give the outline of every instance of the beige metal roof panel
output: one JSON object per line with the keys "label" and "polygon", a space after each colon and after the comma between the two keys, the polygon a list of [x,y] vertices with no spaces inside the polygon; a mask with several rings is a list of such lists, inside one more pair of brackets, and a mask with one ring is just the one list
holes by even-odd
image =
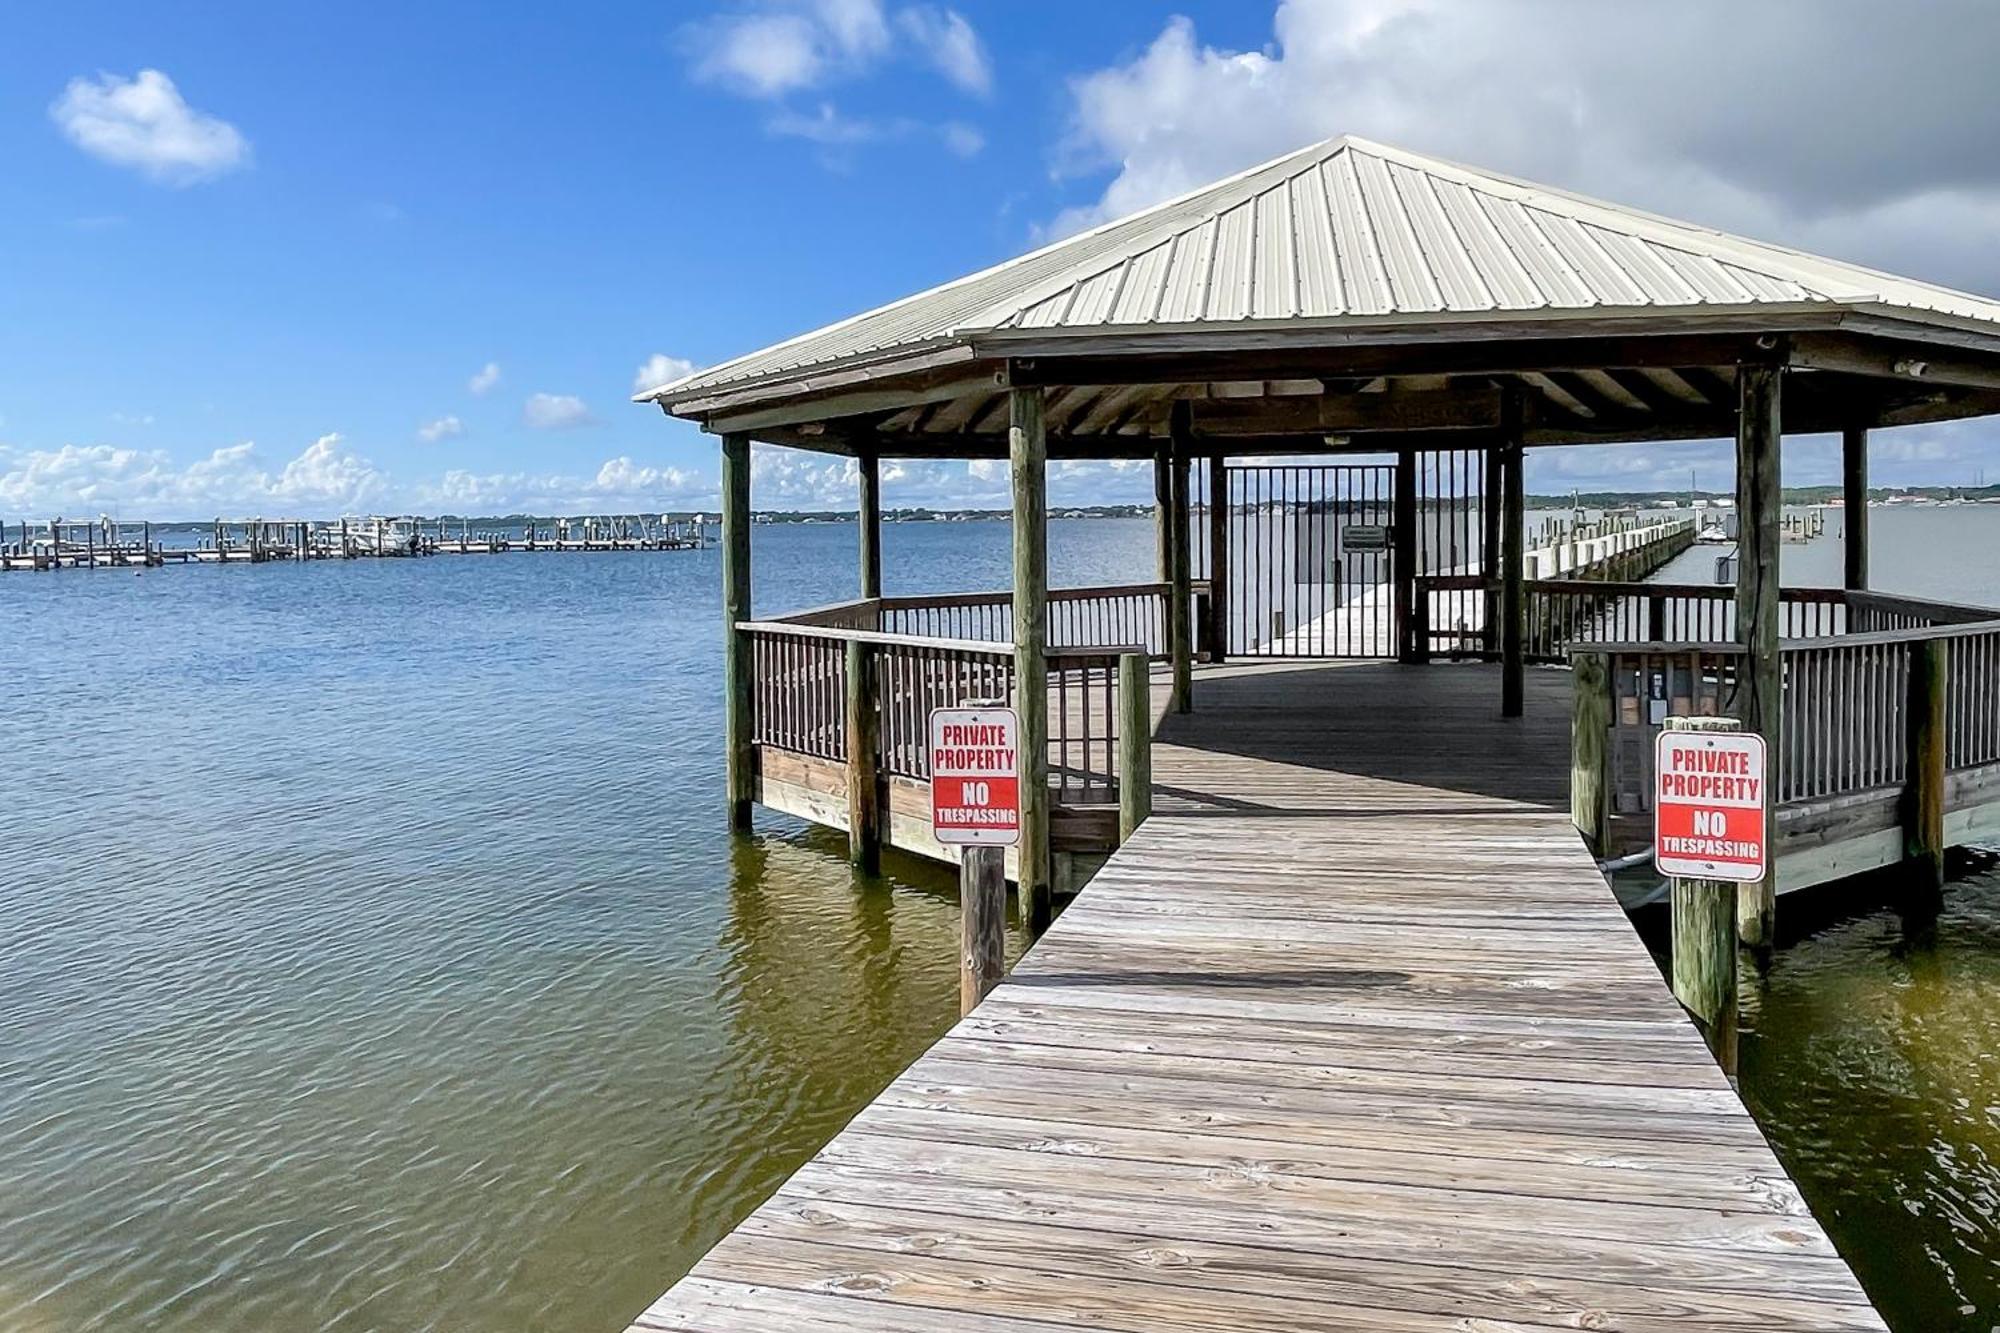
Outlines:
{"label": "beige metal roof panel", "polygon": [[1397,165],[1390,174],[1415,234],[1415,239],[1447,309],[1465,311],[1493,309],[1496,303],[1480,275],[1478,266],[1447,216],[1428,176]]}
{"label": "beige metal roof panel", "polygon": [[1398,312],[1433,312],[1445,308],[1437,283],[1427,264],[1413,226],[1383,158],[1360,155],[1355,164],[1364,209],[1369,216],[1381,259],[1389,280],[1393,309]]}
{"label": "beige metal roof panel", "polygon": [[1155,317],[1158,322],[1183,323],[1199,320],[1206,306],[1209,283],[1209,272],[1216,244],[1217,222],[1212,217],[1197,228],[1178,236],[1171,257],[1163,298]]}
{"label": "beige metal roof panel", "polygon": [[1114,324],[1134,324],[1150,322],[1159,306],[1165,277],[1173,246],[1168,242],[1153,247],[1129,262],[1126,267],[1125,280],[1108,320]]}
{"label": "beige metal roof panel", "polygon": [[1251,316],[1258,319],[1282,319],[1294,317],[1299,313],[1294,267],[1298,251],[1292,217],[1289,182],[1266,191],[1255,200],[1253,272]]}
{"label": "beige metal roof panel", "polygon": [[1476,195],[1480,209],[1506,243],[1509,253],[1519,260],[1525,273],[1544,303],[1552,307],[1577,308],[1594,304],[1594,296],[1589,286],[1536,223],[1529,211],[1516,202],[1487,195]]}
{"label": "beige metal roof panel", "polygon": [[1297,313],[1317,317],[1330,317],[1344,312],[1345,306],[1338,266],[1338,250],[1320,172],[1307,172],[1294,177],[1287,185],[1297,268],[1295,278]]}
{"label": "beige metal roof panel", "polygon": [[1348,311],[1365,316],[1390,313],[1396,307],[1388,277],[1375,241],[1372,224],[1363,203],[1353,154],[1341,154],[1320,173],[1332,204]]}
{"label": "beige metal roof panel", "polygon": [[1605,252],[1585,226],[1574,218],[1559,216],[1537,209],[1527,209],[1528,216],[1547,238],[1573,272],[1581,278],[1590,294],[1588,305],[1634,306],[1650,303],[1645,289],[1617,266],[1616,260]]}
{"label": "beige metal roof panel", "polygon": [[1505,309],[1520,310],[1536,308],[1548,303],[1520,260],[1472,192],[1459,182],[1432,179],[1428,184],[1472,270],[1480,275],[1491,304]]}
{"label": "beige metal roof panel", "polygon": [[1210,321],[1235,321],[1248,317],[1254,269],[1253,245],[1255,233],[1253,208],[1240,205],[1223,214],[1218,220],[1208,299],[1201,316]]}
{"label": "beige metal roof panel", "polygon": [[1169,202],[950,283],[707,370],[647,395],[676,404],[737,385],[809,374],[822,367],[957,345],[1000,330],[1217,327],[1436,313],[1543,315],[1601,307],[1730,308],[1822,301],[1875,310],[1939,313],[2000,332],[2000,303],[1360,140],[1347,137],[1306,148]]}

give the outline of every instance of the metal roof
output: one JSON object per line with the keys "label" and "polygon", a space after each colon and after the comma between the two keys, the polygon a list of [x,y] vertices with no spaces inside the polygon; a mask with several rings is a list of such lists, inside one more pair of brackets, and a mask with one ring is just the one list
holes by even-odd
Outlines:
{"label": "metal roof", "polygon": [[1932,313],[2000,326],[2000,303],[1346,136],[1297,151],[1215,184],[991,268],[706,370],[636,397],[669,405],[738,386],[805,375],[832,365],[881,359],[1027,330],[1179,331],[1311,323],[1321,327],[1405,315],[1504,316],[1511,320],[1580,311],[1733,310],[1818,303]]}

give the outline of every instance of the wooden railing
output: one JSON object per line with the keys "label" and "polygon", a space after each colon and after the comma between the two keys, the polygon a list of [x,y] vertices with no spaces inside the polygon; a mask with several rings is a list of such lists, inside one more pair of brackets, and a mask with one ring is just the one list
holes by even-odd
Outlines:
{"label": "wooden railing", "polygon": [[[862,599],[737,625],[750,657],[750,735],[753,746],[855,768],[853,707],[873,708],[874,725],[866,730],[874,754],[858,767],[887,777],[926,781],[930,778],[927,729],[933,710],[976,702],[1017,701],[1010,598],[1006,593]],[[1149,718],[1150,700],[1120,697],[1120,657],[1129,654],[1157,657],[1165,654],[1165,584],[1054,591],[1050,609],[1051,645],[1045,653],[1049,687],[1048,744],[1051,797],[1058,806],[1105,807],[1119,802],[1118,743],[1131,718]],[[855,704],[853,671],[866,670],[867,703]],[[913,632],[932,625],[958,631],[950,636]]]}
{"label": "wooden railing", "polygon": [[[1012,594],[1003,591],[885,597],[847,601],[784,615],[766,623],[873,632],[910,637],[986,643],[1011,643],[1013,638]],[[1047,601],[1047,643],[1050,648],[1096,648],[1108,645],[1137,645],[1157,660],[1169,653],[1167,619],[1169,584],[1150,583],[1050,590]],[[1191,587],[1197,601],[1207,594],[1207,583],[1197,580]]]}
{"label": "wooden railing", "polygon": [[[1942,853],[1942,810],[2000,798],[2000,611],[1864,593],[1814,592],[1786,603],[1788,624],[1833,612],[1833,623],[1847,627],[1892,624],[1907,626],[1782,640],[1779,738],[1770,776],[1776,807],[1810,818],[1799,836],[1828,842],[1897,825],[1928,809],[1933,828],[1910,830],[1908,845]],[[1651,810],[1653,737],[1667,716],[1735,714],[1745,658],[1740,644],[1674,643],[1649,635],[1644,641],[1581,641],[1574,650],[1573,806],[1579,828],[1603,847],[1612,818]],[[1648,607],[1651,627],[1684,623]]]}
{"label": "wooden railing", "polygon": [[[1564,662],[1574,649],[1592,644],[1631,643],[1689,644],[1729,642],[1735,635],[1734,588],[1711,585],[1565,580],[1531,582],[1525,585],[1524,653],[1530,660]],[[1781,638],[1813,638],[1846,633],[1849,627],[1849,595],[1838,589],[1788,588],[1781,593]]]}

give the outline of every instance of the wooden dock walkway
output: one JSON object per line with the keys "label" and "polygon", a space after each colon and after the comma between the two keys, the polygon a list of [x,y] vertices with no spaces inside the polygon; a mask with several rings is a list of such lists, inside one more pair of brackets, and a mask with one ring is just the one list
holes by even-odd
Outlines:
{"label": "wooden dock walkway", "polygon": [[1526,720],[1501,722],[1493,668],[1355,664],[1234,665],[1201,673],[1194,715],[1169,719],[1153,752],[1157,810],[999,987],[640,1318],[635,1329],[1053,1333],[1057,1330],[1207,1330],[1880,1329],[1884,1327],[1674,1000],[1572,829],[1567,808],[1569,676],[1530,672]]}

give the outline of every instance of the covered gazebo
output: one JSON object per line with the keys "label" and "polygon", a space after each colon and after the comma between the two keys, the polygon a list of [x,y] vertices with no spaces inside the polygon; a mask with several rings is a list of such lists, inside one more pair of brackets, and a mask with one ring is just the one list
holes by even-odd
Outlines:
{"label": "covered gazebo", "polygon": [[[1659,722],[1618,715],[1617,672],[1649,670],[1620,636],[1681,652],[1653,694],[1669,711],[1707,699],[1765,736],[1793,779],[1772,797],[1818,801],[1822,824],[1883,840],[1861,797],[1894,789],[1896,853],[1941,857],[1948,803],[1979,808],[1979,792],[1910,797],[1924,735],[1877,764],[1866,748],[1784,736],[1787,688],[1849,691],[1867,677],[1825,656],[1788,673],[1781,632],[1817,650],[1832,635],[1918,633],[1977,612],[1866,598],[1868,431],[2000,411],[2000,303],[1344,136],[1310,147],[1091,232],[698,373],[640,396],[721,436],[732,819],[783,785],[784,807],[846,825],[861,860],[898,835],[896,781],[921,779],[904,716],[1005,685],[1021,711],[1024,838],[1015,872],[1032,919],[1044,921],[1070,765],[1051,761],[1051,671],[1062,708],[1061,655],[1138,643],[1173,663],[1175,706],[1188,707],[1197,642],[1228,652],[1233,503],[1221,472],[1232,456],[1388,455],[1397,459],[1386,531],[1393,656],[1426,657],[1429,597],[1456,577],[1488,600],[1477,651],[1502,662],[1501,711],[1519,712],[1524,661],[1590,647],[1608,653],[1608,728]],[[1732,437],[1737,441],[1735,589],[1714,591],[1727,633],[1697,632],[1665,601],[1629,635],[1613,631],[1634,593],[1528,577],[1521,459],[1525,448]],[[750,616],[748,452],[753,441],[856,458],[861,472],[859,603],[788,620],[762,637]],[[1015,577],[1010,593],[929,600],[882,597],[877,469],[882,458],[1010,459]],[[1099,616],[1051,602],[1044,550],[1045,470],[1049,459],[1155,459],[1161,480],[1162,577],[1157,591],[1101,590]],[[1780,599],[1782,431],[1843,438],[1847,592],[1823,614]],[[1477,550],[1425,586],[1416,544],[1425,503],[1479,513]],[[1907,722],[1928,649],[1899,649],[1895,705],[1853,697],[1832,726],[1858,737]],[[1954,775],[2000,758],[2000,729],[1959,701]],[[1422,459],[1448,453],[1479,461],[1452,495],[1423,497]],[[1741,899],[1745,939],[1769,939],[1776,877]],[[1578,825],[1599,839],[1616,799],[1585,776]],[[813,764],[845,766],[844,793],[817,786]],[[1205,528],[1191,522],[1195,482],[1206,478]],[[1119,623],[1119,597],[1157,599]],[[1085,660],[1076,679],[1085,699],[1101,668]],[[1193,542],[1205,547],[1206,590],[1194,578]],[[1086,731],[1080,768],[1087,792],[1095,753]]]}

